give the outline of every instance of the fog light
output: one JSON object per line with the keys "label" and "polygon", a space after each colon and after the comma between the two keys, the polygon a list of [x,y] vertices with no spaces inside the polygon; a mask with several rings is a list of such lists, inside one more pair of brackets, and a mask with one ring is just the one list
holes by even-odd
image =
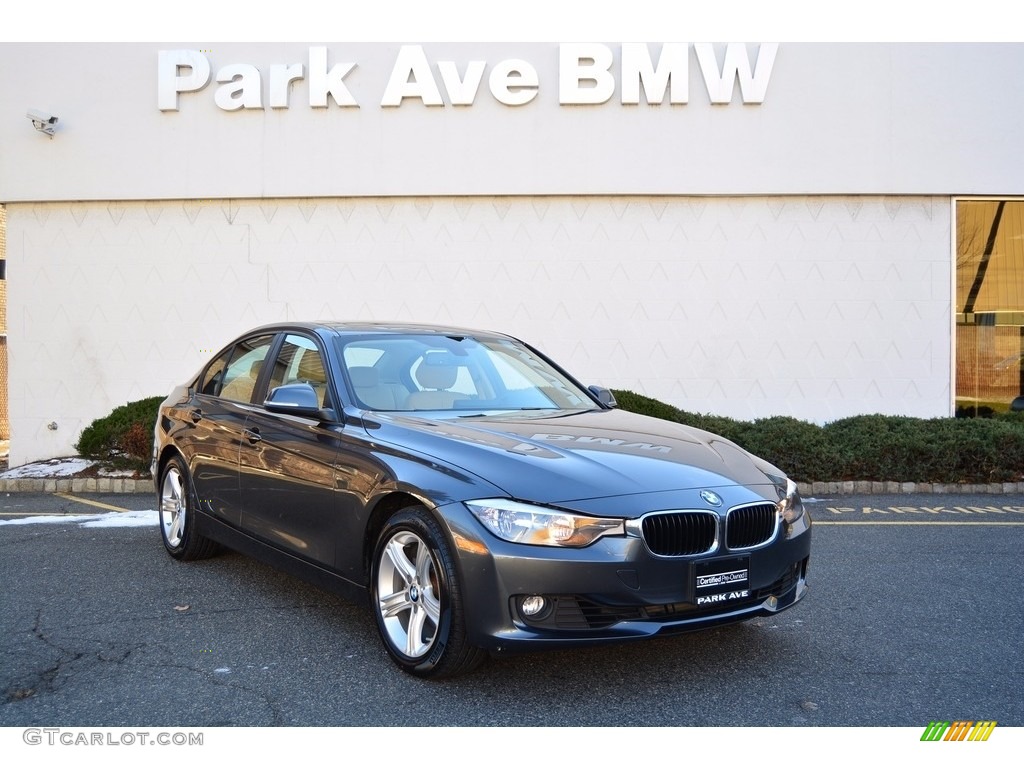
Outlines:
{"label": "fog light", "polygon": [[521,609],[524,615],[530,617],[536,616],[545,610],[547,606],[547,601],[543,596],[535,595],[522,598]]}
{"label": "fog light", "polygon": [[766,607],[770,610],[776,610],[778,603],[778,599],[774,596],[770,596],[766,602]]}

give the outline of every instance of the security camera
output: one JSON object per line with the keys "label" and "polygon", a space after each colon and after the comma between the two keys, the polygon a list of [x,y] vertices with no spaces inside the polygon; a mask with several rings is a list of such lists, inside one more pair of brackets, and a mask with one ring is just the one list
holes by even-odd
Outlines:
{"label": "security camera", "polygon": [[31,120],[35,129],[45,133],[52,137],[55,130],[55,126],[58,121],[58,117],[35,109],[30,109],[27,113],[27,117]]}

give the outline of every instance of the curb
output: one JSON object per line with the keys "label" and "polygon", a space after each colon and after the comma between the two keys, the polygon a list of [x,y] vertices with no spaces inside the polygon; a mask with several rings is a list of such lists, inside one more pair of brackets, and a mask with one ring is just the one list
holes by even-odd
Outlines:
{"label": "curb", "polygon": [[799,492],[804,499],[822,494],[841,495],[876,495],[881,494],[892,495],[915,494],[961,494],[1024,495],[1024,482],[988,483],[977,484],[963,483],[926,483],[883,481],[842,481],[838,482],[820,482],[798,483]]}
{"label": "curb", "polygon": [[155,493],[155,484],[151,478],[141,479],[100,477],[102,478],[22,478],[0,479],[0,493],[24,492],[37,493]]}
{"label": "curb", "polygon": [[[799,493],[806,498],[824,494],[833,495],[862,495],[875,494],[898,495],[921,494],[959,494],[1024,495],[1024,482],[974,484],[897,482],[893,481],[798,482]],[[14,478],[0,480],[0,493],[24,492],[34,493],[155,493],[155,485],[152,479],[106,478]]]}

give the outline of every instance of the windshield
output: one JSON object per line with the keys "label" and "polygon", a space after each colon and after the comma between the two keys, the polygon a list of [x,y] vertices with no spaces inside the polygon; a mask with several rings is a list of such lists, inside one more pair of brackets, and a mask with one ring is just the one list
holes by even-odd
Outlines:
{"label": "windshield", "polygon": [[577,410],[595,407],[593,399],[576,384],[524,345],[507,339],[423,334],[402,335],[382,334],[340,338],[338,342],[340,355],[350,388],[361,407],[373,410],[400,411],[449,411],[463,414],[496,411],[548,409]]}

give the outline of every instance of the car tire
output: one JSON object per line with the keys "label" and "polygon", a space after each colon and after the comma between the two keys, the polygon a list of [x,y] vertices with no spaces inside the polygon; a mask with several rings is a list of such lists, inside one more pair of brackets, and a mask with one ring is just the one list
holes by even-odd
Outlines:
{"label": "car tire", "polygon": [[372,561],[370,591],[372,609],[384,644],[390,656],[406,672],[425,678],[450,677],[470,672],[487,659],[487,653],[468,642],[464,609],[455,559],[441,527],[424,507],[410,507],[395,513],[386,523],[378,538]]}
{"label": "car tire", "polygon": [[160,477],[159,494],[159,515],[161,534],[165,548],[172,557],[185,561],[207,558],[219,552],[219,545],[198,533],[194,513],[195,506],[190,474],[183,461],[178,457],[173,457],[165,465]]}

